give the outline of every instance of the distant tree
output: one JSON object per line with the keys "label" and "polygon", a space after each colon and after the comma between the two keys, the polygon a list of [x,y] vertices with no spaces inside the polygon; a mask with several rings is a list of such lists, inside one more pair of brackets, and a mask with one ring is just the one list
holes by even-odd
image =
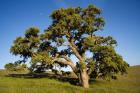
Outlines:
{"label": "distant tree", "polygon": [[5,69],[9,71],[16,71],[16,72],[20,71],[24,71],[28,69],[26,64],[18,64],[16,61],[15,63],[11,63],[5,64]]}
{"label": "distant tree", "polygon": [[7,70],[11,70],[9,71],[14,70],[14,66],[15,67],[13,63],[9,63],[5,65],[5,69]]}
{"label": "distant tree", "polygon": [[[65,67],[70,66],[79,79],[79,83],[85,88],[89,88],[89,78],[97,78],[95,77],[109,78],[117,74],[118,73],[125,73],[127,69],[128,65],[127,64],[119,54],[117,54],[114,48],[117,44],[116,40],[114,40],[111,36],[105,37],[96,35],[95,32],[102,30],[105,24],[104,18],[102,17],[101,16],[101,10],[93,5],[90,5],[86,8],[74,7],[64,9],[64,8],[54,11],[51,15],[52,20],[52,24],[47,28],[43,34],[39,34],[39,29],[34,27],[28,29],[26,32],[24,37],[18,37],[14,42],[11,48],[11,53],[15,55],[19,55],[24,58],[22,59],[25,61],[29,58],[31,58],[31,67],[36,67],[38,63],[42,64],[44,66],[41,68],[47,68],[47,67],[56,63],[60,65],[61,67]],[[78,61],[79,62],[74,62],[71,60],[71,56],[73,56],[77,57]],[[85,53],[88,52],[92,53],[92,57],[87,57],[89,56]]]}

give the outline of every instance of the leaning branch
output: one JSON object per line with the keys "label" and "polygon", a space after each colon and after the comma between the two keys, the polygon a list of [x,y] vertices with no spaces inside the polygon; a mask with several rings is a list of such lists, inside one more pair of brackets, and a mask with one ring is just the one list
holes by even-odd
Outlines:
{"label": "leaning branch", "polygon": [[78,70],[74,63],[67,57],[65,56],[61,57],[63,58],[53,58],[52,62],[61,63],[62,64],[69,65],[72,69],[75,74],[77,74]]}
{"label": "leaning branch", "polygon": [[78,53],[77,48],[73,41],[74,40],[69,40],[69,45],[75,55],[80,61],[81,63],[83,60],[80,54]]}

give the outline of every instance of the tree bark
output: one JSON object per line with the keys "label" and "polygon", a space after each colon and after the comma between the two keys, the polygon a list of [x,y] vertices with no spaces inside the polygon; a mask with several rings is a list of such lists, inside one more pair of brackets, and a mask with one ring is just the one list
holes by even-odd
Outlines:
{"label": "tree bark", "polygon": [[84,69],[80,71],[80,77],[81,81],[79,82],[81,82],[81,86],[85,88],[89,88],[89,78],[87,72],[87,71],[88,70]]}
{"label": "tree bark", "polygon": [[[82,87],[87,88],[89,88],[89,79],[88,75],[87,70],[86,68],[82,70],[79,71],[81,72],[78,72],[78,68],[73,64],[69,64],[69,65],[72,69],[75,74],[76,74],[79,79],[79,83]],[[81,69],[83,68],[79,68]]]}
{"label": "tree bark", "polygon": [[[58,58],[57,58],[52,61],[57,61],[59,63],[65,64],[70,66],[75,74],[76,74],[79,79],[79,82],[81,86],[85,88],[89,88],[89,79],[87,71],[87,68],[82,69],[84,68],[80,68],[80,71],[78,71],[78,68],[73,64],[75,63],[73,63],[69,60],[70,61],[65,61]],[[68,60],[68,59],[67,58],[67,60]]]}
{"label": "tree bark", "polygon": [[[85,68],[80,67],[79,69],[81,70],[78,72],[80,75],[77,74],[77,77],[78,75],[80,85],[85,88],[89,88],[89,79],[87,71],[87,70],[86,66]],[[72,39],[67,40],[69,41],[69,45],[75,55],[79,60],[80,63],[78,64],[83,65],[81,64],[87,65],[84,63],[85,57],[84,55],[80,55],[77,49],[77,47],[74,43],[74,40]]]}

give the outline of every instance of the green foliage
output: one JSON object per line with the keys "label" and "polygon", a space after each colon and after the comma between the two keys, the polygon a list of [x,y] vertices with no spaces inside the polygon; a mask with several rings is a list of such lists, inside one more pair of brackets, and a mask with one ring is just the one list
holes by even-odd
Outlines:
{"label": "green foliage", "polygon": [[102,46],[113,46],[117,45],[117,41],[115,40],[110,36],[106,37],[96,36],[89,36],[83,39],[83,44],[82,42],[83,46],[87,47],[92,50],[92,48],[95,48],[99,46],[99,47]]}
{"label": "green foliage", "polygon": [[14,70],[13,67],[14,69],[14,64],[13,63],[9,63],[5,65],[5,68],[8,70]]}
{"label": "green foliage", "polygon": [[31,57],[33,53],[35,50],[35,49],[38,45],[40,40],[39,37],[38,32],[39,34],[39,29],[38,29],[34,27],[33,27],[31,28],[30,28],[26,31],[25,36],[26,37],[17,37],[16,40],[14,40],[13,44],[10,50],[10,52],[14,55],[20,55],[22,57],[26,58]]}
{"label": "green foliage", "polygon": [[10,52],[11,50],[11,54],[12,53],[15,55],[20,55],[26,57],[27,57],[31,56],[30,47],[26,44],[14,44],[14,46],[12,46]]}
{"label": "green foliage", "polygon": [[119,54],[117,54],[112,46],[99,46],[95,48],[93,48],[94,54],[94,58],[96,61],[96,65],[98,69],[95,69],[96,73],[98,73],[99,77],[101,77],[105,79],[109,79],[114,76],[118,73],[123,73],[121,74],[127,73],[128,64],[125,62]]}
{"label": "green foliage", "polygon": [[71,8],[65,8],[67,9],[62,8],[53,12],[51,15],[52,20],[53,18],[53,23],[46,31],[46,37],[48,37],[48,35],[53,34],[52,38],[51,39],[57,38],[61,37],[62,39],[62,36],[65,36],[69,38],[75,38],[73,39],[77,40],[82,37],[83,34],[89,34],[87,35],[91,34],[96,31],[102,29],[103,25],[104,27],[104,23],[105,23],[103,18],[101,17],[100,16],[101,10],[92,5],[89,5],[87,8],[83,9],[79,7]]}
{"label": "green foliage", "polygon": [[38,37],[38,33],[40,32],[38,28],[34,27],[27,29],[25,33],[25,37],[28,38],[34,37]]}
{"label": "green foliage", "polygon": [[94,62],[93,58],[88,58],[86,59],[87,65],[88,66],[86,67],[91,68],[89,69],[93,71],[95,68],[95,60]]}
{"label": "green foliage", "polygon": [[14,62],[16,63],[9,63],[5,65],[5,69],[8,71],[18,71],[16,72],[21,71],[27,70],[27,68],[26,64],[21,64]]}
{"label": "green foliage", "polygon": [[33,64],[38,62],[42,62],[48,64],[52,64],[51,61],[52,63],[51,59],[52,60],[49,56],[48,53],[44,52],[40,52],[35,54],[34,54],[31,61]]}

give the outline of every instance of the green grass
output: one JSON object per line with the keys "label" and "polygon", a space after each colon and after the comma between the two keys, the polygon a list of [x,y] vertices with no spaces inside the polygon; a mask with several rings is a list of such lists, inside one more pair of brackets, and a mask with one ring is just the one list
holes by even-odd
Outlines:
{"label": "green grass", "polygon": [[90,88],[85,90],[81,87],[72,85],[67,82],[61,82],[57,80],[45,78],[35,79],[18,78],[8,77],[4,77],[4,72],[2,71],[0,71],[0,93],[140,93],[140,66],[133,66],[135,67],[130,67],[127,75],[121,76],[118,77],[118,80],[114,80],[108,81],[98,80],[90,84]]}

